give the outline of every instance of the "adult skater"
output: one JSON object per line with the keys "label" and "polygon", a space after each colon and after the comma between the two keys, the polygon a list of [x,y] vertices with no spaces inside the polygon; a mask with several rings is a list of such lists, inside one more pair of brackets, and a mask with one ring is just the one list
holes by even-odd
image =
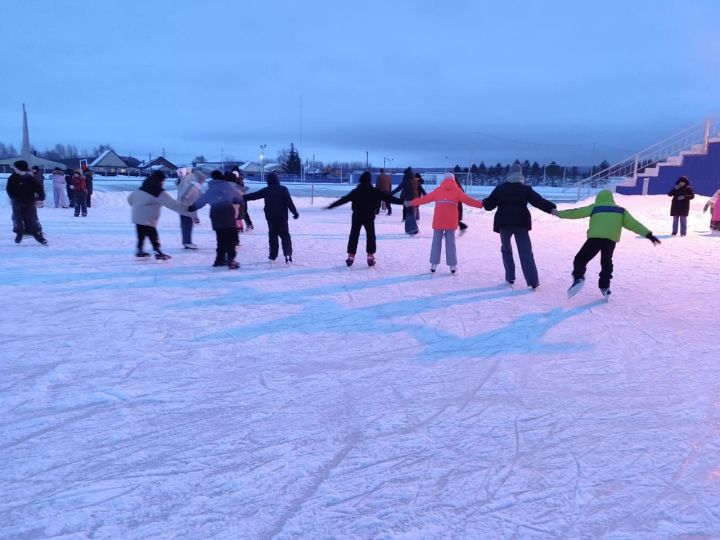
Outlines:
{"label": "adult skater", "polygon": [[500,234],[501,244],[501,251],[505,272],[505,279],[508,284],[513,285],[516,277],[511,240],[514,236],[518,251],[522,270],[527,285],[534,290],[539,286],[539,279],[536,265],[534,259],[529,232],[532,228],[532,221],[527,205],[530,204],[550,214],[557,206],[541,196],[530,187],[525,185],[521,166],[515,163],[510,169],[504,183],[496,187],[488,197],[483,200],[484,207],[488,212],[498,208],[494,218],[493,230]]}
{"label": "adult skater", "polygon": [[434,215],[432,224],[433,232],[433,238],[430,256],[431,272],[435,272],[440,261],[443,237],[445,240],[445,248],[446,262],[453,275],[457,269],[457,256],[455,240],[455,232],[459,224],[459,206],[462,202],[477,208],[482,208],[484,203],[467,195],[459,186],[453,173],[448,172],[439,186],[429,194],[420,197],[404,204],[415,207],[435,201]]}
{"label": "adult skater", "polygon": [[673,218],[672,235],[675,236],[678,232],[678,221],[679,223],[681,236],[686,236],[687,232],[687,217],[689,214],[690,204],[690,200],[694,198],[694,193],[686,176],[681,176],[674,187],[668,192],[668,196],[672,197],[670,214]]}
{"label": "adult skater", "polygon": [[137,246],[136,257],[141,258],[150,257],[148,253],[144,252],[144,242],[146,237],[150,240],[157,260],[168,260],[172,257],[162,252],[156,227],[160,216],[162,205],[179,213],[188,211],[188,205],[183,205],[166,192],[163,185],[165,174],[160,171],[156,171],[144,180],[140,188],[129,195],[128,202],[132,208],[132,222],[136,225],[137,239]]}
{"label": "adult skater", "polygon": [[299,219],[299,214],[287,188],[281,185],[276,173],[271,172],[266,175],[267,186],[253,193],[246,194],[244,197],[246,201],[265,199],[264,211],[268,226],[269,248],[269,260],[273,262],[277,258],[279,249],[278,238],[282,241],[282,248],[286,263],[291,263],[293,251],[288,222],[288,212],[292,213],[294,219]]}
{"label": "adult skater", "polygon": [[15,235],[15,243],[20,244],[25,233],[32,234],[37,241],[45,246],[48,242],[43,235],[37,213],[36,200],[45,201],[45,192],[42,185],[39,185],[31,174],[27,161],[19,160],[13,163],[14,172],[9,176],[6,185],[6,192],[11,201]]}
{"label": "adult skater", "polygon": [[56,167],[53,171],[51,176],[53,187],[54,204],[55,208],[67,208],[68,204],[65,196],[66,186],[65,175],[61,169]]}
{"label": "adult skater", "polygon": [[[414,177],[412,168],[408,167],[404,172],[402,182],[390,193],[394,194],[400,192],[400,198],[403,202],[407,201],[411,201],[419,196],[417,179]],[[403,220],[405,223],[405,233],[411,236],[418,234],[419,230],[417,224],[415,210],[408,211],[407,207],[403,207]]]}
{"label": "adult skater", "polygon": [[598,285],[603,295],[607,298],[610,294],[610,282],[612,277],[613,265],[612,257],[616,245],[620,238],[623,227],[649,239],[654,245],[661,244],[659,240],[643,225],[639,222],[625,209],[616,205],[612,193],[607,190],[602,190],[597,194],[595,203],[584,207],[559,211],[554,210],[553,214],[564,219],[573,219],[590,218],[590,222],[586,241],[575,257],[573,263],[573,282],[568,291],[568,296],[573,297],[584,285],[587,264],[599,253],[601,254],[601,269]]}
{"label": "adult skater", "polygon": [[[385,169],[381,168],[377,178],[375,188],[381,192],[390,194],[392,190],[392,177],[386,173]],[[376,214],[379,214],[381,209],[385,209],[388,216],[392,214],[392,206],[381,199],[378,203],[376,210]]]}
{"label": "adult skater", "polygon": [[710,226],[711,234],[715,232],[720,231],[720,189],[718,189],[710,199],[706,203],[703,209],[703,214],[709,210],[710,210]]}
{"label": "adult skater", "polygon": [[[243,199],[243,203],[240,208],[242,215],[241,219],[244,221],[245,228],[248,230],[252,230],[255,228],[248,211],[247,204]],[[235,182],[241,189],[245,194],[248,190],[245,185],[243,173],[238,166],[233,166],[232,173],[235,178]]]}
{"label": "adult skater", "polygon": [[238,186],[219,170],[214,170],[211,174],[211,179],[208,183],[208,189],[189,208],[189,212],[195,212],[206,204],[211,205],[210,216],[213,229],[216,234],[216,256],[213,267],[217,267],[227,265],[229,269],[236,269],[240,266],[235,260],[238,241],[238,232],[236,226],[236,205],[242,203],[243,193]]}
{"label": "adult skater", "polygon": [[91,207],[91,200],[93,192],[93,184],[94,178],[91,169],[86,165],[82,165],[82,173],[85,178],[87,196],[86,197],[86,207],[89,208]]}
{"label": "adult skater", "polygon": [[347,254],[346,265],[351,267],[355,258],[361,228],[365,228],[366,242],[367,264],[371,267],[375,265],[376,241],[374,222],[379,202],[385,202],[389,208],[391,203],[402,204],[403,201],[391,195],[372,186],[371,172],[365,171],[360,177],[358,186],[349,193],[329,205],[325,209],[331,209],[350,202],[352,203],[351,229],[347,246]]}
{"label": "adult skater", "polygon": [[[181,204],[191,206],[200,196],[207,176],[200,170],[193,171],[191,168],[180,168],[178,171],[178,195],[177,199]],[[196,212],[192,212],[191,215],[180,214],[180,222],[183,247],[189,250],[195,250],[199,247],[192,242],[192,232],[194,224],[200,223]]]}

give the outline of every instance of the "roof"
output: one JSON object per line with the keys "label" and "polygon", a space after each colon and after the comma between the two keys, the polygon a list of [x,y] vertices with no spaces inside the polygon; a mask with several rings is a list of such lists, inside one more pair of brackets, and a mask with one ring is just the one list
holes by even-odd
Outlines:
{"label": "roof", "polygon": [[169,169],[176,170],[178,167],[163,156],[160,156],[156,158],[145,164],[140,167],[141,170],[146,170],[150,169],[155,170],[160,170],[153,167],[160,166]]}
{"label": "roof", "polygon": [[26,160],[31,167],[36,165],[45,169],[58,167],[64,169],[66,168],[66,165],[60,162],[43,158],[32,154],[28,155],[18,156],[0,159],[0,165],[13,166],[14,162],[20,160]]}
{"label": "roof", "polygon": [[112,149],[108,149],[101,154],[90,163],[87,165],[90,167],[115,167],[126,168],[127,165]]}

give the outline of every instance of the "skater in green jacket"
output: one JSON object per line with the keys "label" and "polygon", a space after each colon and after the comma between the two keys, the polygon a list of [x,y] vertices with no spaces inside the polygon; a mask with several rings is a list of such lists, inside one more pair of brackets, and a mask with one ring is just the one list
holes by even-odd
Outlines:
{"label": "skater in green jacket", "polygon": [[597,194],[595,203],[584,207],[559,211],[553,209],[552,214],[564,219],[573,219],[590,218],[590,223],[585,244],[581,248],[573,260],[573,282],[567,294],[572,297],[582,288],[587,265],[599,252],[601,256],[601,271],[599,277],[599,287],[603,295],[607,298],[610,293],[609,287],[613,269],[612,257],[616,244],[620,239],[623,227],[649,239],[654,245],[661,244],[659,240],[643,225],[639,222],[625,209],[616,205],[612,193],[607,190],[602,190]]}

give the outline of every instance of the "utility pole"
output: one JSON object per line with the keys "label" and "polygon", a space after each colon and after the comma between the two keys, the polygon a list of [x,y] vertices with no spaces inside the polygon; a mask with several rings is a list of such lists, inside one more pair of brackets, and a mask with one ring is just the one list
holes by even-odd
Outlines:
{"label": "utility pole", "polygon": [[221,170],[225,169],[224,168],[224,149],[225,148],[221,147]]}
{"label": "utility pole", "polygon": [[370,152],[366,151],[366,171],[369,167],[369,153]]}

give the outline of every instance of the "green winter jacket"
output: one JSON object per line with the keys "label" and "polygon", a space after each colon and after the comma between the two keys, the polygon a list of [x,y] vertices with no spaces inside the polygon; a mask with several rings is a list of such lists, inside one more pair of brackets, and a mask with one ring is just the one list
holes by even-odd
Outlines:
{"label": "green winter jacket", "polygon": [[566,219],[577,219],[590,217],[590,224],[587,234],[588,238],[610,239],[616,242],[620,240],[622,228],[626,228],[644,237],[651,232],[633,217],[627,210],[616,205],[611,192],[607,190],[602,190],[597,194],[595,204],[580,208],[558,211],[558,217]]}

